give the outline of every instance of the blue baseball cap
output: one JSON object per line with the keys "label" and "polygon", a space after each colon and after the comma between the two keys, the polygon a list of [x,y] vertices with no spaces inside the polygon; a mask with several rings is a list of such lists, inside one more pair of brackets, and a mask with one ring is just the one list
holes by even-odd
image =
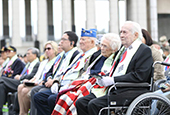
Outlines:
{"label": "blue baseball cap", "polygon": [[81,35],[81,37],[95,37],[96,39],[97,30],[96,29],[92,29],[86,30],[82,28]]}

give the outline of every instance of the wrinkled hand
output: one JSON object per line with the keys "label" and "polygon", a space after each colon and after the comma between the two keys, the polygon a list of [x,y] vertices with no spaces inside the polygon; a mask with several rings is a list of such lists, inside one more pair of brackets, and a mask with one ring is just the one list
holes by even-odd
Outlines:
{"label": "wrinkled hand", "polygon": [[52,79],[48,79],[48,80],[45,84],[46,87],[51,87],[53,84],[54,80]]}
{"label": "wrinkled hand", "polygon": [[56,93],[58,93],[58,83],[54,83],[51,87],[51,92],[55,94]]}
{"label": "wrinkled hand", "polygon": [[14,79],[19,80],[20,80],[20,75],[16,75],[14,78]]}
{"label": "wrinkled hand", "polygon": [[39,84],[36,82],[33,84],[36,86]]}
{"label": "wrinkled hand", "polygon": [[169,87],[161,91],[165,92],[170,91],[170,84],[167,83],[166,85]]}
{"label": "wrinkled hand", "polygon": [[24,83],[30,81],[28,79],[24,79],[23,82]]}
{"label": "wrinkled hand", "polygon": [[105,86],[106,87],[114,84],[113,78],[111,77],[102,77],[102,79],[98,79],[97,83],[102,86]]}

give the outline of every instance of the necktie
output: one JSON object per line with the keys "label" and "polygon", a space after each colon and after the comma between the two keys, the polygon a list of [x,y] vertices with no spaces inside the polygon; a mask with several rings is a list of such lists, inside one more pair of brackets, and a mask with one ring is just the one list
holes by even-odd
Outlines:
{"label": "necktie", "polygon": [[78,67],[80,63],[81,60],[80,60],[85,54],[84,53],[71,65],[63,74],[62,78],[63,80],[64,76],[71,68],[76,67],[74,69]]}
{"label": "necktie", "polygon": [[[65,53],[62,58],[60,56],[60,59],[55,63],[53,71],[53,76],[54,76],[56,72],[59,68],[62,62],[65,58]],[[57,67],[57,65],[58,65],[58,66]]]}
{"label": "necktie", "polygon": [[127,54],[127,50],[126,49],[123,53],[123,54],[120,59],[119,63],[121,63],[125,58]]}
{"label": "necktie", "polygon": [[86,54],[82,54],[74,65],[75,66],[74,70],[75,69],[79,66],[81,60],[80,59]]}
{"label": "necktie", "polygon": [[53,68],[53,73],[54,73],[61,59],[61,56],[60,56],[55,60]]}
{"label": "necktie", "polygon": [[61,65],[62,62],[65,58],[66,57],[65,54],[64,54],[58,66],[56,72],[58,70]]}
{"label": "necktie", "polygon": [[29,71],[28,69],[30,65],[29,63],[27,67],[26,65],[20,75],[21,77],[24,73],[24,75],[27,75]]}

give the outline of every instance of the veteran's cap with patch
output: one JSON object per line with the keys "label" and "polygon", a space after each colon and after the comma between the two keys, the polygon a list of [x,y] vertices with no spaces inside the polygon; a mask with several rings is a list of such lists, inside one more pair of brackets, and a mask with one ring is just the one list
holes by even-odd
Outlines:
{"label": "veteran's cap with patch", "polygon": [[96,39],[97,30],[96,29],[92,29],[86,30],[82,28],[81,35],[81,37],[95,37]]}
{"label": "veteran's cap with patch", "polygon": [[15,47],[14,46],[10,46],[6,49],[8,50],[16,52],[17,51]]}

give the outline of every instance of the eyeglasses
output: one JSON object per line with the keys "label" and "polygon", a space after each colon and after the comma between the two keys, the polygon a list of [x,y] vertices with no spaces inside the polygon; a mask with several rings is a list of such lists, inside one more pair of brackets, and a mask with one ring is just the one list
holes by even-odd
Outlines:
{"label": "eyeglasses", "polygon": [[103,47],[105,49],[109,48],[109,47],[103,44],[100,44],[100,47]]}
{"label": "eyeglasses", "polygon": [[62,41],[70,40],[66,38],[61,38]]}
{"label": "eyeglasses", "polygon": [[53,48],[49,47],[46,47],[48,48],[44,48],[44,52],[47,50],[51,50]]}

